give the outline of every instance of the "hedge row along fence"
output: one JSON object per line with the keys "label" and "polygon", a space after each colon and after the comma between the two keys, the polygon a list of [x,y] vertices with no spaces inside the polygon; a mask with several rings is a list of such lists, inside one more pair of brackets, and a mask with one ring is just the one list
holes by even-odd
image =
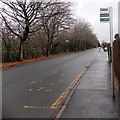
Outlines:
{"label": "hedge row along fence", "polygon": [[113,42],[113,62],[114,60],[113,64],[114,66],[115,76],[117,77],[118,81],[119,88],[120,86],[120,38],[119,38]]}

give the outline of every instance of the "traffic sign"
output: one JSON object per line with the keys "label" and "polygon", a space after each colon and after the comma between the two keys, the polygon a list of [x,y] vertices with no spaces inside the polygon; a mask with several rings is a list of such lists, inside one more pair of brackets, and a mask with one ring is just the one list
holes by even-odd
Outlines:
{"label": "traffic sign", "polygon": [[107,13],[102,13],[101,12],[100,17],[109,17],[109,14]]}
{"label": "traffic sign", "polygon": [[107,8],[100,8],[100,11],[109,11],[109,9]]}
{"label": "traffic sign", "polygon": [[103,22],[108,22],[109,20],[109,18],[100,18],[100,21]]}
{"label": "traffic sign", "polygon": [[109,17],[110,17],[109,13],[109,9],[107,8],[100,8],[100,22],[109,22],[110,21]]}

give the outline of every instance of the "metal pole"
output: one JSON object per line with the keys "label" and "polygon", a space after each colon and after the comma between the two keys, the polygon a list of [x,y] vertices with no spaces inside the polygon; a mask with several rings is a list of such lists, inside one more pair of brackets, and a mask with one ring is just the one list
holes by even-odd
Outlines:
{"label": "metal pole", "polygon": [[109,24],[110,22],[110,42],[111,56],[111,75],[112,89],[112,97],[115,98],[115,94],[114,83],[114,77],[113,64],[113,12],[112,7],[109,7],[110,20]]}

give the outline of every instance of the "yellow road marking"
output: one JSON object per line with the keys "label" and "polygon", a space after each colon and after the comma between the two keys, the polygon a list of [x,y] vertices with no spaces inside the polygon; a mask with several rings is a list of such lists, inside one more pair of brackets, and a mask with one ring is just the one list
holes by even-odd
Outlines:
{"label": "yellow road marking", "polygon": [[37,91],[40,91],[40,89],[37,89]]}
{"label": "yellow road marking", "polygon": [[50,108],[57,108],[57,107],[66,96],[67,94],[67,92],[63,92],[59,98],[54,102]]}
{"label": "yellow road marking", "polygon": [[45,87],[40,87],[40,89],[43,89]]}
{"label": "yellow road marking", "polygon": [[57,72],[52,72],[52,74],[55,74]]}
{"label": "yellow road marking", "polygon": [[[33,84],[37,83],[37,81],[33,81],[29,84]],[[42,80],[38,82],[42,83],[44,81]]]}
{"label": "yellow road marking", "polygon": [[36,82],[37,81],[32,81],[31,84],[35,84]]}
{"label": "yellow road marking", "polygon": [[24,89],[27,91],[29,89]]}
{"label": "yellow road marking", "polygon": [[[45,88],[43,87],[39,88],[34,90],[37,91],[39,91]],[[28,91],[32,91],[34,89],[32,88],[29,88],[24,90]],[[50,89],[45,89],[46,92],[52,92],[52,90]]]}
{"label": "yellow road marking", "polygon": [[32,89],[28,89],[28,91],[32,91],[34,89],[30,88]]}
{"label": "yellow road marking", "polygon": [[27,91],[32,91],[34,89],[30,88],[28,89],[24,89]]}
{"label": "yellow road marking", "polygon": [[45,80],[41,80],[40,83],[41,83]]}
{"label": "yellow road marking", "polygon": [[61,74],[61,76],[64,76],[64,74]]}
{"label": "yellow road marking", "polygon": [[[60,105],[60,104],[64,98],[68,95],[70,88],[71,90],[74,86],[76,82],[77,84],[77,82],[85,71],[84,69],[83,71],[79,73],[79,74],[72,82],[68,87],[58,98],[51,106],[52,107],[41,107],[37,106],[39,107],[31,106],[24,106],[24,108],[39,108],[43,109],[46,108],[53,109],[57,109],[61,107],[62,106],[57,106],[59,105]],[[43,87],[39,88],[41,89],[45,88]],[[53,91],[51,90],[46,90],[49,91]],[[31,90],[30,88],[29,90]]]}
{"label": "yellow road marking", "polygon": [[70,90],[71,90],[78,81],[82,75],[85,71],[84,69],[83,71],[78,74],[78,75],[72,82],[68,87],[59,97],[51,106],[50,108],[58,108],[58,106],[67,95],[68,95],[69,91]]}
{"label": "yellow road marking", "polygon": [[43,108],[41,109],[49,108],[50,110],[50,107],[41,107],[37,106],[39,107],[31,106],[24,106],[24,108]]}

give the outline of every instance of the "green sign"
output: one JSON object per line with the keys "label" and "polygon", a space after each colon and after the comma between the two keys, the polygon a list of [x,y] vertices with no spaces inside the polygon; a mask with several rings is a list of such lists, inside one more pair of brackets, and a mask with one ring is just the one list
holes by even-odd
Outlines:
{"label": "green sign", "polygon": [[109,14],[107,13],[102,13],[104,14],[100,14],[100,17],[109,17]]}
{"label": "green sign", "polygon": [[109,18],[100,18],[100,21],[103,22],[108,22],[109,20]]}

